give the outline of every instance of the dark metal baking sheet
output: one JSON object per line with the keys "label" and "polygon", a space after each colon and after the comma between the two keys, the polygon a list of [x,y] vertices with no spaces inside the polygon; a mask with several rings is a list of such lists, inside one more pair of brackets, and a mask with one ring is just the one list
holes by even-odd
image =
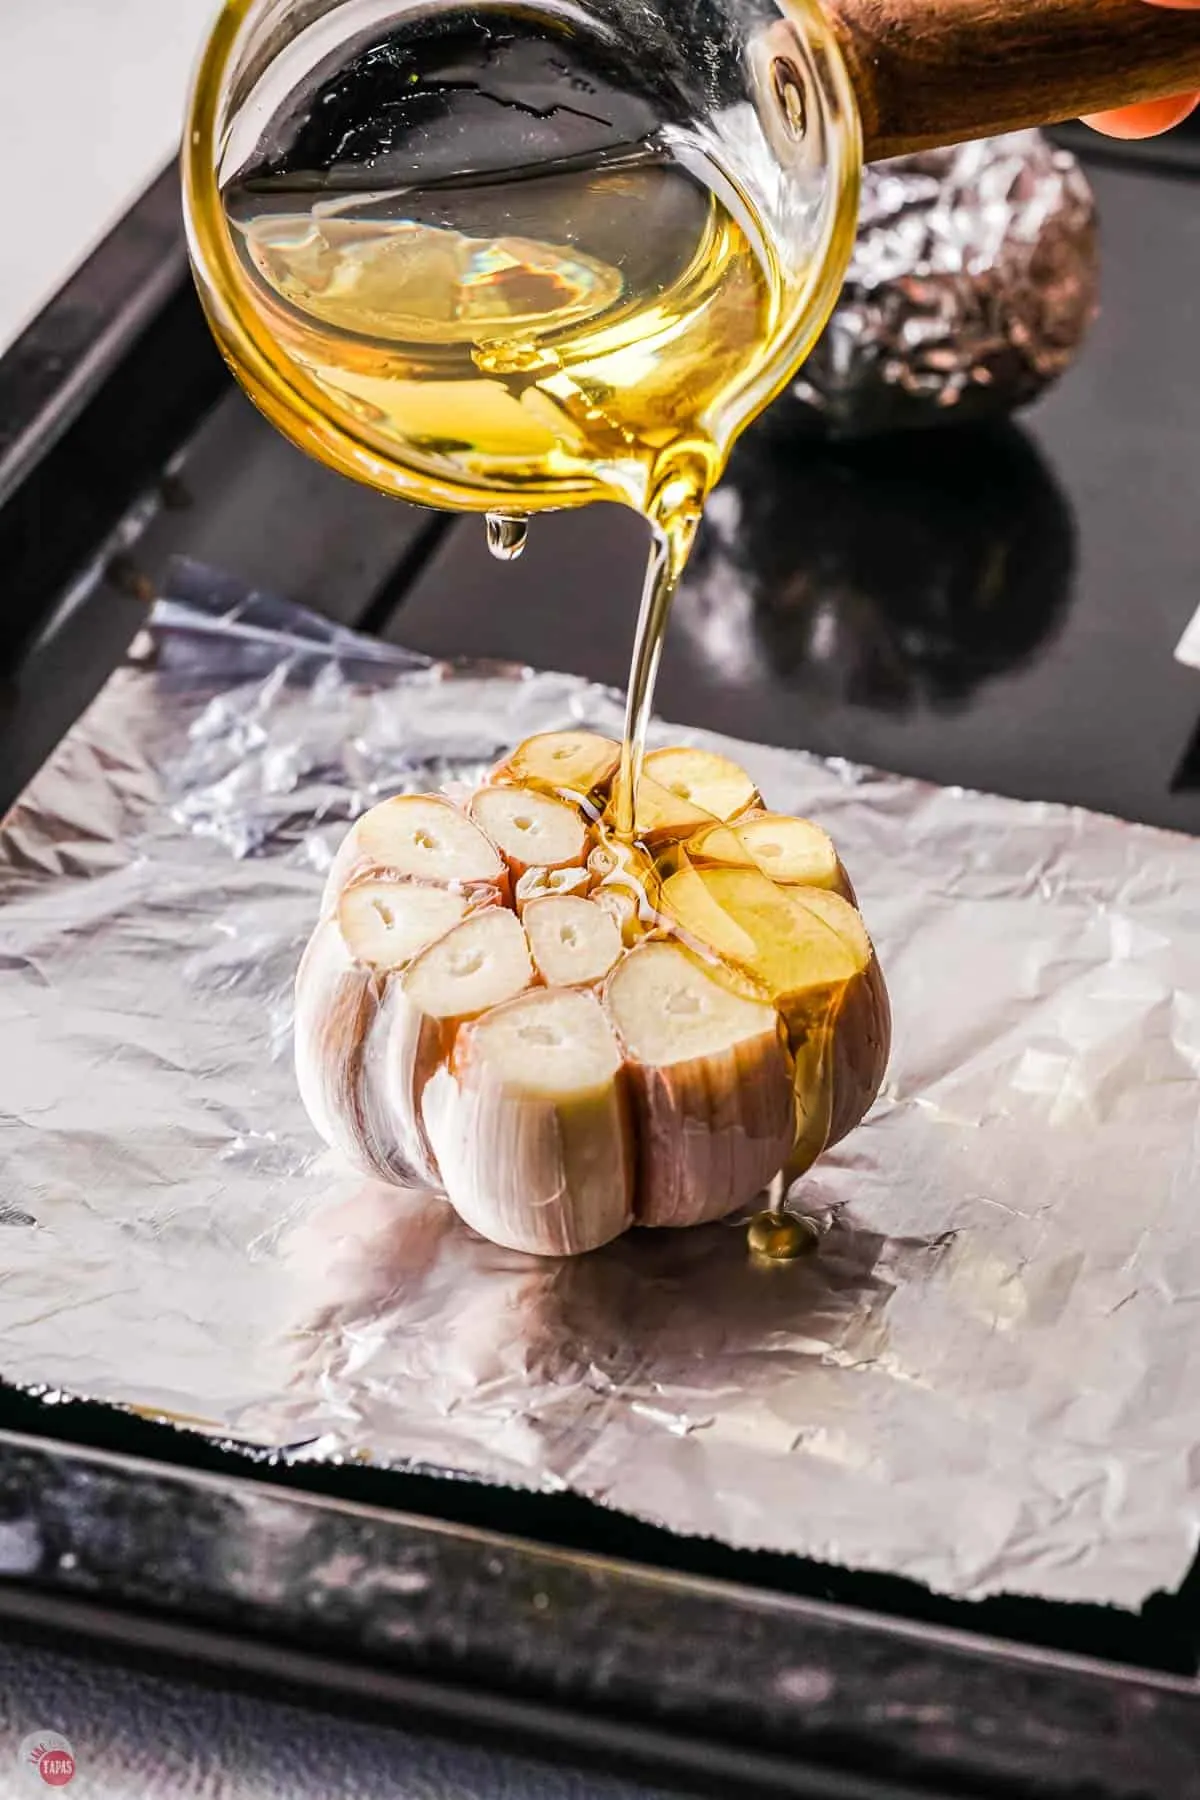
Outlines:
{"label": "dark metal baking sheet", "polygon": [[69,1453],[6,1434],[0,1437],[0,1568],[24,1587],[0,1587],[0,1616],[37,1617],[36,1589],[48,1591],[40,1615],[87,1623],[69,1603],[98,1598],[124,1620],[126,1637],[137,1618],[152,1645],[158,1619],[174,1617],[226,1640],[225,1656],[254,1662],[252,1639],[285,1647],[293,1659],[324,1659],[328,1684],[349,1684],[354,1664],[375,1672],[361,1684],[381,1697],[418,1703],[426,1716],[488,1718],[588,1749],[635,1748],[639,1732],[659,1737],[659,1754],[680,1769],[724,1768],[731,1782],[741,1755],[746,1788],[868,1800],[924,1791],[942,1794],[1165,1795],[1184,1800],[1200,1795],[1200,1714],[1190,1681],[1056,1657],[822,1604],[556,1552],[517,1539],[97,1453]]}

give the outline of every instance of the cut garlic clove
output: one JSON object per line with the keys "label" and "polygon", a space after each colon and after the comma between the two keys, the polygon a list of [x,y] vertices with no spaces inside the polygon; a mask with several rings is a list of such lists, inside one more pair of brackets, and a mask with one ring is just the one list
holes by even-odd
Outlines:
{"label": "cut garlic clove", "polygon": [[639,1223],[654,1226],[687,1226],[718,1219],[750,1203],[784,1166],[793,1142],[795,1118],[791,1065],[774,1007],[733,993],[712,978],[695,957],[676,944],[652,940],[633,950],[618,966],[606,987],[605,1004],[627,1055],[639,1141],[637,1213]]}
{"label": "cut garlic clove", "polygon": [[531,901],[524,910],[523,921],[538,972],[548,987],[571,987],[591,985],[605,978],[622,953],[622,934],[614,915],[588,899],[571,896],[549,896]]}
{"label": "cut garlic clove", "polygon": [[646,757],[637,793],[636,836],[651,846],[690,835],[715,821],[727,822],[761,803],[752,779],[739,765],[715,753],[684,747],[655,751]]}
{"label": "cut garlic clove", "polygon": [[594,890],[591,896],[592,903],[609,914],[618,930],[623,947],[630,948],[644,937],[648,928],[644,922],[637,897],[628,888],[603,886]]}
{"label": "cut garlic clove", "polygon": [[792,1179],[863,1119],[882,1083],[890,1047],[890,1007],[881,971],[861,915],[841,894],[821,889],[777,886],[756,871],[727,868],[684,868],[664,886],[664,908],[684,932],[716,951],[757,983],[781,1015],[794,1061],[799,1134],[787,1171]]}
{"label": "cut garlic clove", "polygon": [[546,1257],[573,1255],[598,1247],[621,1234],[632,1222],[633,1167],[621,1052],[599,1002],[589,993],[545,988],[508,1003],[460,1030],[450,1062],[439,1069],[424,1091],[424,1123],[449,1199],[465,1222],[496,1244]]}
{"label": "cut garlic clove", "polygon": [[514,903],[519,916],[523,916],[525,907],[533,900],[550,896],[587,896],[593,884],[593,876],[588,866],[551,869],[541,868],[530,868],[519,878],[514,891]]}
{"label": "cut garlic clove", "polygon": [[461,921],[468,909],[469,898],[461,891],[401,882],[365,878],[343,890],[336,908],[336,919],[350,954],[364,966],[381,971],[391,971],[403,966]]}
{"label": "cut garlic clove", "polygon": [[684,933],[753,976],[776,1003],[784,1005],[793,997],[846,981],[866,967],[872,951],[858,912],[838,895],[823,890],[779,887],[756,870],[727,867],[685,867],[667,879],[663,889],[663,911]]}
{"label": "cut garlic clove", "polygon": [[595,881],[607,885],[617,885],[627,889],[646,905],[652,905],[652,895],[657,891],[658,877],[655,863],[640,845],[623,842],[603,824],[596,828],[595,841],[589,853],[587,865]]}
{"label": "cut garlic clove", "polygon": [[712,822],[712,816],[685,798],[675,794],[648,775],[643,774],[638,784],[636,801],[635,832],[639,841],[654,850],[674,841],[686,839]]}
{"label": "cut garlic clove", "polygon": [[844,875],[830,835],[809,820],[762,812],[737,823],[700,834],[687,848],[689,857],[698,862],[708,861],[739,867],[753,867],[780,884],[839,890]]}
{"label": "cut garlic clove", "polygon": [[498,848],[514,878],[518,879],[533,868],[554,869],[584,865],[588,850],[587,829],[583,817],[573,805],[528,788],[496,786],[479,790],[472,803],[473,818]]}
{"label": "cut garlic clove", "polygon": [[563,792],[586,798],[604,796],[620,766],[621,750],[616,741],[581,729],[540,734],[525,741],[490,776],[490,781],[536,786],[554,793]]}
{"label": "cut garlic clove", "polygon": [[402,983],[410,1002],[429,1017],[462,1021],[512,998],[533,982],[534,974],[524,929],[514,914],[502,908],[487,908],[472,915],[433,945],[412,963]]}
{"label": "cut garlic clove", "polygon": [[589,856],[588,867],[593,879],[592,900],[611,911],[621,929],[624,943],[629,947],[657,924],[657,897],[660,886],[659,875],[653,860],[641,847],[621,841],[601,823],[596,829],[597,840]]}
{"label": "cut garlic clove", "polygon": [[460,1025],[518,996],[533,984],[535,976],[526,936],[516,915],[494,906],[471,915],[414,961],[404,976],[389,986],[383,1028],[376,1033],[381,1085],[394,1118],[396,1138],[405,1159],[430,1181],[437,1180],[438,1167],[422,1124],[422,1096],[428,1081],[449,1054]]}
{"label": "cut garlic clove", "polygon": [[503,895],[507,890],[507,872],[498,851],[476,824],[447,800],[433,795],[400,795],[371,809],[355,822],[334,859],[325,888],[325,909],[331,908],[342,889],[358,876],[369,871],[434,884],[493,887]]}

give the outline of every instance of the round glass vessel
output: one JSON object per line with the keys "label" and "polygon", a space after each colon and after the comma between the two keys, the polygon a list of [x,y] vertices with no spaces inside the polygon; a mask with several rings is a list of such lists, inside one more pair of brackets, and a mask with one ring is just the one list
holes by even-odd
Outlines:
{"label": "round glass vessel", "polygon": [[622,500],[655,518],[672,483],[704,498],[738,433],[786,382],[819,334],[839,289],[855,230],[861,140],[851,87],[829,26],[810,0],[544,0],[537,5],[439,0],[226,0],[198,68],[184,149],[190,251],[205,309],[230,368],[268,418],[307,452],[376,488],[433,506],[519,516],[596,499]]}

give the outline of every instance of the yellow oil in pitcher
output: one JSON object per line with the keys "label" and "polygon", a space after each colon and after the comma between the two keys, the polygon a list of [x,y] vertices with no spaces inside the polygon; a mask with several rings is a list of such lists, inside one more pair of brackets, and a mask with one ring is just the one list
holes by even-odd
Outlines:
{"label": "yellow oil in pitcher", "polygon": [[220,345],[239,379],[275,426],[332,468],[419,502],[489,514],[489,545],[503,558],[519,554],[530,513],[597,500],[622,500],[647,516],[655,537],[630,686],[629,737],[619,810],[621,829],[632,831],[634,787],[669,606],[704,504],[736,434],[781,385],[825,318],[855,218],[857,159],[851,142],[829,186],[829,145],[813,139],[789,38],[762,66],[767,102],[792,150],[824,159],[804,221],[786,236],[758,199],[783,185],[769,136],[749,129],[747,106],[728,108],[731,124],[689,116],[685,96],[639,71],[636,48],[616,45],[605,14],[495,6],[472,11],[383,9],[399,16],[352,33],[362,6],[308,7],[336,26],[319,56],[263,56],[232,104],[230,71],[254,26],[280,33],[293,8],[230,0],[209,43],[194,97],[186,170],[192,249],[203,298]]}
{"label": "yellow oil in pitcher", "polygon": [[[449,504],[471,508],[502,494],[507,509],[622,496],[644,504],[662,463],[689,448],[703,468],[716,460],[707,421],[769,342],[774,292],[770,261],[750,219],[743,224],[712,188],[676,166],[649,160],[631,167],[594,167],[467,188],[380,194],[293,185],[284,177],[245,178],[222,195],[247,324],[260,350],[303,375],[322,395],[324,426],[339,425],[353,443],[321,442],[324,459],[355,472],[364,445],[407,486],[419,471]],[[631,218],[647,233],[629,242]]]}

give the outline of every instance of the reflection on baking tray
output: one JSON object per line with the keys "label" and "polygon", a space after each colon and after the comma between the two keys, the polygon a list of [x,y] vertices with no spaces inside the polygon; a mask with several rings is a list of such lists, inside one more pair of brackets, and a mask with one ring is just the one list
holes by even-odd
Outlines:
{"label": "reflection on baking tray", "polygon": [[806,694],[893,713],[962,707],[981,683],[1024,666],[1055,639],[1070,605],[1075,557],[1075,525],[1067,500],[1029,437],[1012,426],[924,433],[814,449],[761,431],[744,440],[710,506],[679,608],[679,627],[714,664],[765,666]]}

